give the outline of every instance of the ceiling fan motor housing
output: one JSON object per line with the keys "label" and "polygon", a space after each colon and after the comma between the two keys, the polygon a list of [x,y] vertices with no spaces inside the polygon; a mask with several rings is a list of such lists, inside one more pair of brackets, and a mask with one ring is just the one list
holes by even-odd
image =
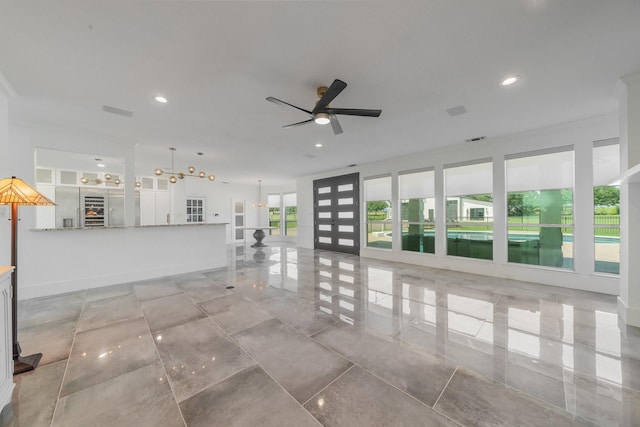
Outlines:
{"label": "ceiling fan motor housing", "polygon": [[317,88],[317,95],[320,100],[324,95],[328,89],[326,86],[321,86]]}

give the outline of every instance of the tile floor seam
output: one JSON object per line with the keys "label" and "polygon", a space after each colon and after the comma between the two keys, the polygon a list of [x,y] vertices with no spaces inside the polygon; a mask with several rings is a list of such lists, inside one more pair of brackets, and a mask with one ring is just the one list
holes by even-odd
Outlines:
{"label": "tile floor seam", "polygon": [[86,301],[86,297],[88,290],[85,290],[81,309],[76,324],[71,345],[69,349],[69,353],[67,357],[66,363],[55,404],[54,409],[49,425],[52,426],[58,408],[65,379],[67,375],[72,352],[75,344],[77,333],[77,328],[80,322],[80,320],[84,311]]}
{"label": "tile floor seam", "polygon": [[[254,363],[254,365],[251,365],[235,373],[229,375],[219,380],[214,383],[210,384],[202,389],[195,392],[182,399],[179,402],[176,397],[175,399],[178,405],[188,399],[206,390],[211,387],[220,383],[232,377],[253,367],[257,366],[264,370],[252,357],[251,359]],[[223,329],[212,319],[207,316],[206,319],[212,322],[214,327],[219,328],[222,333],[225,333]],[[177,326],[183,326],[189,323],[204,320],[204,318],[190,321]],[[160,355],[160,361],[164,366],[164,362],[162,359]],[[242,348],[238,345],[242,351],[246,354]],[[167,374],[167,378],[170,384],[169,378]],[[173,328],[173,326],[170,328],[165,328],[168,329]],[[165,374],[167,372],[165,368]],[[249,357],[251,356],[247,354]],[[154,342],[155,345],[155,339]],[[157,349],[157,343],[156,346]],[[173,387],[172,390],[173,393]]]}
{"label": "tile floor seam", "polygon": [[141,311],[143,312],[143,316],[146,327],[149,334],[153,343],[157,358],[160,364],[166,378],[168,386],[174,401],[177,407],[180,417],[183,422],[185,427],[187,427],[187,424],[181,409],[177,398],[176,393],[172,385],[164,363],[161,357],[153,334],[150,329],[146,316],[142,308],[142,304],[135,293],[134,294],[140,306]]}
{"label": "tile floor seam", "polygon": [[321,333],[331,327],[336,325],[339,321],[337,320],[331,324],[326,326],[320,330],[316,332],[315,332],[311,335],[307,335],[309,338],[314,339],[315,336]]}
{"label": "tile floor seam", "polygon": [[303,403],[302,404],[303,407],[321,393],[333,384],[340,378],[355,367],[356,366],[363,368],[353,363],[349,367],[329,383],[318,391],[318,392],[313,395]]}
{"label": "tile floor seam", "polygon": [[[376,374],[363,366],[358,364],[358,366],[365,371],[379,380],[392,387],[400,392],[406,396],[407,396],[424,406],[441,414],[437,411],[435,411],[434,407],[431,406],[425,402],[422,401],[408,392],[401,389],[392,383]],[[457,369],[454,370],[454,374]]]}
{"label": "tile floor seam", "polygon": [[[281,388],[290,398],[316,421],[321,425],[317,419],[296,399],[280,383],[254,358],[252,356],[233,336],[227,333],[215,320],[211,318],[211,322],[212,321],[219,327],[223,334],[224,334],[238,346],[245,355],[251,359],[263,372]],[[267,320],[259,323],[259,325]]]}
{"label": "tile floor seam", "polygon": [[258,307],[261,310],[269,315],[273,318],[280,320],[280,321],[296,330],[309,338],[312,338],[314,334],[315,335],[319,333],[336,324],[339,321],[336,321],[331,324],[326,326],[320,330],[316,332],[315,332],[311,335],[307,335],[304,331],[287,321],[273,314],[265,309]]}
{"label": "tile floor seam", "polygon": [[456,367],[445,385],[440,393],[438,397],[434,403],[432,407],[435,411],[435,407],[441,398],[454,376],[458,370],[459,366],[456,366]]}
{"label": "tile floor seam", "polygon": [[258,367],[263,370],[265,370],[259,364],[252,359],[255,364],[253,364],[237,372],[231,374],[215,382],[210,384],[203,388],[187,396],[179,401],[176,399],[178,406],[183,402],[219,384],[235,376],[252,368]]}
{"label": "tile floor seam", "polygon": [[[570,416],[570,417],[575,419],[578,415],[576,413],[572,412],[565,408],[560,407],[552,403],[542,399],[523,390],[520,390],[507,384],[502,384],[490,378],[488,378],[481,374],[481,377],[502,386],[507,390],[509,390],[520,396],[538,403],[542,407],[554,408],[561,412]],[[595,424],[600,425],[594,421],[587,418],[583,418],[588,421]],[[473,371],[477,376],[477,372]]]}

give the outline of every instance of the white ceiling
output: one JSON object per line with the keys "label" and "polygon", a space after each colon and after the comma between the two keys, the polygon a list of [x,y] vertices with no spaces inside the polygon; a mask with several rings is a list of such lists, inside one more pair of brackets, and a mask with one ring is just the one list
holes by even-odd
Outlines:
{"label": "white ceiling", "polygon": [[[494,137],[616,111],[618,103],[611,92],[618,77],[640,70],[640,0],[485,0],[353,1],[64,1],[0,1],[0,69],[18,94],[10,103],[10,118],[69,126],[115,135],[138,144],[139,167],[152,169],[170,158],[168,147],[176,147],[176,165],[182,161],[215,173],[221,181],[280,183],[299,176],[457,144],[478,136]],[[282,130],[283,125],[307,119],[306,114],[264,101],[270,95],[307,109],[314,107],[316,86],[329,85],[337,77],[349,84],[331,105],[338,108],[382,108],[381,118],[339,117],[345,133],[334,137],[330,126],[309,125]],[[101,111],[103,104],[134,112],[130,119]],[[521,74],[522,80],[512,87],[502,88],[498,83],[509,74]],[[464,104],[469,113],[451,118],[444,110]],[[157,93],[167,96],[169,103],[161,106],[152,99]]]}

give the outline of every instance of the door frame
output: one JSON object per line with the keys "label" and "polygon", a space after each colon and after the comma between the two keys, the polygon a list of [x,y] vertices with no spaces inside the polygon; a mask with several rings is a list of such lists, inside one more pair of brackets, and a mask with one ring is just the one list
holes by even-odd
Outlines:
{"label": "door frame", "polygon": [[[360,251],[360,208],[359,173],[349,174],[315,180],[313,182],[314,226],[314,249],[322,249],[359,255]],[[352,190],[338,191],[339,187],[352,183]],[[353,240],[353,246],[339,244],[341,240]],[[352,217],[340,217],[340,212],[353,212]],[[319,188],[331,187],[331,191],[327,193],[319,193]],[[351,226],[353,231],[340,231],[340,226]],[[318,205],[321,200],[332,200],[328,205],[322,206]],[[320,237],[331,238],[331,243],[320,242]],[[330,218],[320,218],[321,213],[330,212]],[[351,204],[346,203],[340,204],[340,200],[345,200],[349,198],[353,199]],[[330,231],[320,229],[321,225],[331,225]]]}

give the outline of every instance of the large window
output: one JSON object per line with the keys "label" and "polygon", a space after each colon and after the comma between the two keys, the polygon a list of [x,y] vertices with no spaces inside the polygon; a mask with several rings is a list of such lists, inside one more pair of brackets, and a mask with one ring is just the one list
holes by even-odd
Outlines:
{"label": "large window", "polygon": [[508,262],[572,269],[573,265],[573,193],[574,159],[572,147],[566,147],[555,152],[530,153],[508,156],[506,162]]}
{"label": "large window", "polygon": [[275,236],[281,235],[281,196],[278,194],[269,194],[267,197],[268,210],[269,220],[269,227],[276,227],[269,230],[269,234]]}
{"label": "large window", "polygon": [[594,246],[595,264],[594,268],[596,272],[619,274],[620,260],[620,191],[618,186],[608,185],[620,174],[620,152],[617,140],[594,144],[593,153],[594,189]]}
{"label": "large window", "polygon": [[284,224],[285,222],[285,235],[290,236],[297,236],[297,198],[296,193],[283,194],[283,203],[285,215]]}
{"label": "large window", "polygon": [[489,160],[478,163],[459,165],[449,165],[445,167],[446,216],[447,228],[447,255],[493,260],[493,187],[492,164]]}
{"label": "large window", "polygon": [[368,178],[364,180],[366,216],[367,221],[367,247],[391,249],[392,245],[391,232],[392,227],[391,194],[391,176],[377,178]]}
{"label": "large window", "polygon": [[403,173],[399,175],[399,183],[401,215],[402,250],[427,253],[435,253],[435,238],[434,215],[435,209],[434,170],[417,172]]}

